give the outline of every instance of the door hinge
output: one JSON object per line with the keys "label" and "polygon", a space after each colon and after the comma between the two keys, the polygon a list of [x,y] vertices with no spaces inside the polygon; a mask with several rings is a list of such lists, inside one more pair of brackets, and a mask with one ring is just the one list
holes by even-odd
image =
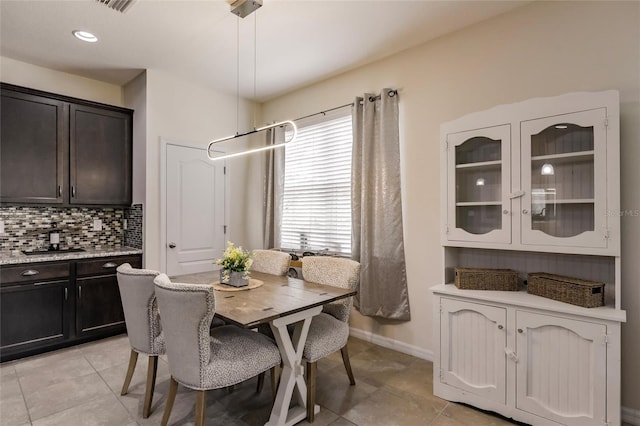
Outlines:
{"label": "door hinge", "polygon": [[606,130],[607,129],[609,125],[609,121],[608,118],[605,118],[604,122],[604,126]]}
{"label": "door hinge", "polygon": [[444,373],[443,373],[441,369],[439,375],[440,381],[441,383],[445,383]]}
{"label": "door hinge", "polygon": [[608,343],[608,336],[609,335],[605,334],[603,336],[603,345],[607,345]]}
{"label": "door hinge", "polygon": [[445,233],[448,234],[450,233],[450,230],[448,225],[449,224],[445,225]]}
{"label": "door hinge", "polygon": [[610,235],[609,230],[608,228],[604,228],[603,231],[603,238],[605,239],[609,239]]}
{"label": "door hinge", "polygon": [[448,151],[449,148],[448,139],[445,139],[444,144],[444,150],[447,151]]}
{"label": "door hinge", "polygon": [[607,420],[609,419],[603,418],[602,420],[602,424],[605,426],[610,426],[611,424],[611,422]]}

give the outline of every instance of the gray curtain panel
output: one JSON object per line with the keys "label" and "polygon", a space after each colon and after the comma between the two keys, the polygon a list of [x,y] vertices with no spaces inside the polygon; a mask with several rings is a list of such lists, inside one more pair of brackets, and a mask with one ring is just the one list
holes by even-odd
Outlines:
{"label": "gray curtain panel", "polygon": [[407,321],[411,319],[406,276],[403,234],[398,116],[398,96],[396,91],[384,88],[380,96],[366,94],[354,102],[353,127],[352,180],[352,257],[361,263],[361,270],[359,291],[353,302],[362,315]]}
{"label": "gray curtain panel", "polygon": [[[263,248],[267,249],[280,246],[280,222],[282,210],[282,196],[284,184],[284,158],[285,153],[284,148],[277,148],[266,152],[265,167],[263,214],[264,220]],[[269,129],[266,133],[266,144],[271,145],[282,142],[283,134],[275,129]]]}

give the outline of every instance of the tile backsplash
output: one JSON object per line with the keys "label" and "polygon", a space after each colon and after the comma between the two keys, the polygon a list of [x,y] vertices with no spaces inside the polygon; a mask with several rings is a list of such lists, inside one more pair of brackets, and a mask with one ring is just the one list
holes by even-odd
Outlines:
{"label": "tile backsplash", "polygon": [[[102,248],[110,247],[117,248],[127,245],[129,239],[138,245],[132,247],[141,248],[142,244],[142,205],[137,205],[130,208],[91,208],[73,207],[69,208],[55,207],[7,206],[0,207],[0,219],[4,225],[4,231],[0,236],[0,247],[2,251],[47,249],[49,245],[49,233],[55,222],[60,233],[60,248],[77,247]],[[94,222],[98,218],[102,223],[102,230],[94,230]],[[128,214],[128,228],[133,230],[125,233],[123,228],[124,220]],[[134,209],[136,214],[130,214]]]}

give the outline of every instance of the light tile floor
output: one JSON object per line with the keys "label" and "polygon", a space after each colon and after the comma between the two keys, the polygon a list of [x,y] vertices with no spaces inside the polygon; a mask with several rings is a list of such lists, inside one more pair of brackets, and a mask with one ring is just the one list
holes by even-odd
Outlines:
{"label": "light tile floor", "polygon": [[[6,363],[0,364],[0,426],[104,425],[131,426],[160,424],[168,390],[169,368],[164,356],[159,363],[152,415],[147,419],[141,418],[147,363],[146,358],[141,355],[127,396],[119,396],[129,358],[130,348],[126,334],[102,340]],[[351,337],[349,345],[352,366],[357,384],[350,387],[339,352],[319,361],[317,401],[322,408],[313,425],[319,426],[391,426],[508,425],[512,423],[506,419],[435,397],[432,392],[432,363]],[[206,423],[211,425],[240,426],[262,425],[268,420],[271,407],[271,395],[267,377],[264,390],[260,395],[255,393],[256,378],[238,385],[231,394],[226,390],[209,391],[207,395]],[[170,425],[193,425],[195,394],[180,386],[170,421]]]}

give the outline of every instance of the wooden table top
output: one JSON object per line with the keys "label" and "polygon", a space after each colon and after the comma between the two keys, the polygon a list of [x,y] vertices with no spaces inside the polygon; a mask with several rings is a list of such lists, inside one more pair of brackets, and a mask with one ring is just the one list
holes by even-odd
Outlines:
{"label": "wooden table top", "polygon": [[[251,277],[263,281],[265,285],[251,290],[229,292],[215,291],[216,315],[224,320],[246,328],[253,328],[262,323],[267,323],[271,320],[357,294],[355,290],[344,289],[310,282],[285,276],[278,276],[256,272],[251,272]],[[170,279],[174,282],[178,283],[211,284],[219,280],[219,271],[209,272],[177,276]]]}

